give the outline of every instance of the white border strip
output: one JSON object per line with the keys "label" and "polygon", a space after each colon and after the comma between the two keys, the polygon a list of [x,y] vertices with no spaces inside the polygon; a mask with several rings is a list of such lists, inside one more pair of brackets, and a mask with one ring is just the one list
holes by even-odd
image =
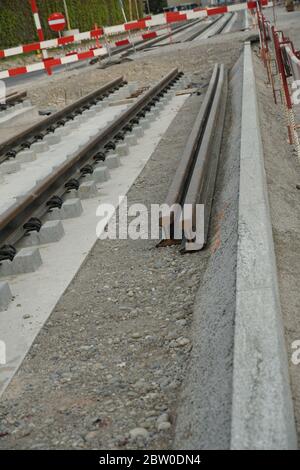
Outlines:
{"label": "white border strip", "polygon": [[238,230],[239,234],[237,268],[236,314],[234,353],[232,423],[231,449],[297,449],[297,440],[289,378],[288,365],[278,287],[276,263],[268,198],[261,137],[260,133],[252,55],[250,43],[246,43],[244,50],[243,94],[240,163],[240,192]]}

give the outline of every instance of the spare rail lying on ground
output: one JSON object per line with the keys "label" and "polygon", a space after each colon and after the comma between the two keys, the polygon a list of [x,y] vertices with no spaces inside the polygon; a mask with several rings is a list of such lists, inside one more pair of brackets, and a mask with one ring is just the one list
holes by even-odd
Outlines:
{"label": "spare rail lying on ground", "polygon": [[49,200],[54,196],[60,197],[68,192],[68,180],[76,178],[81,181],[85,173],[81,171],[89,162],[89,167],[93,171],[92,165],[96,165],[101,160],[105,160],[105,153],[111,149],[115,149],[115,142],[118,142],[121,134],[129,131],[156,103],[178,78],[183,74],[175,68],[144,94],[118,117],[103,129],[82,149],[77,152],[74,156],[63,163],[59,166],[48,176],[39,183],[28,193],[21,199],[0,215],[0,256],[0,260],[7,259],[3,253],[3,245],[15,245],[26,233],[24,226],[31,218],[42,218],[49,210]]}
{"label": "spare rail lying on ground", "polygon": [[21,92],[13,92],[7,95],[6,98],[6,102],[5,104],[13,105],[16,103],[22,102],[27,96],[27,92],[25,91]]}
{"label": "spare rail lying on ground", "polygon": [[117,89],[117,88],[126,84],[122,76],[108,83],[103,86],[53,114],[37,123],[24,131],[4,142],[0,146],[0,163],[2,163],[8,159],[14,157],[19,150],[23,150],[29,142],[29,144],[41,139],[46,133],[55,131],[50,127],[55,125],[60,126],[59,122],[64,119],[74,119],[73,113],[78,112],[81,107],[92,105],[93,100],[98,100]]}
{"label": "spare rail lying on ground", "polygon": [[[209,222],[214,191],[224,123],[227,95],[227,73],[222,65],[216,64],[214,68],[207,92],[189,137],[180,162],[168,193],[165,203],[169,208],[173,206],[173,211],[160,217],[160,223],[164,237],[158,245],[159,246],[181,243],[182,251],[197,251],[203,248],[207,241]],[[204,204],[204,236],[203,242],[199,243],[192,234],[196,231],[196,204]],[[182,208],[188,204],[192,205],[192,213],[188,216],[182,216]],[[179,227],[180,238],[177,237],[178,231],[174,229]]]}

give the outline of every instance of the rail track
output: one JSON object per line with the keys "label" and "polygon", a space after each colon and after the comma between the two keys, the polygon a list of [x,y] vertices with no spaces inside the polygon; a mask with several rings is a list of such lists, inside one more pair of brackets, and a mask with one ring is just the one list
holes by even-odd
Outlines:
{"label": "rail track", "polygon": [[[39,182],[31,191],[27,193],[0,215],[0,262],[6,260],[13,261],[17,252],[16,245],[25,235],[33,231],[40,231],[43,217],[54,208],[61,208],[64,200],[64,196],[73,189],[77,189],[86,176],[92,174],[97,164],[104,161],[109,151],[115,149],[117,143],[122,141],[127,133],[131,132],[133,128],[159,101],[183,74],[176,69],[174,69],[155,85],[138,98],[130,107],[126,109],[111,123],[93,137],[84,148],[80,148],[73,156],[54,169],[52,173]],[[100,95],[124,83],[122,77],[102,88]],[[13,140],[14,145],[21,145],[25,138],[28,139],[28,133]],[[42,122],[40,132],[47,132],[49,123]],[[81,105],[94,99],[91,94],[88,99],[81,100]],[[29,135],[34,138],[36,131],[35,125],[34,129],[30,129]],[[56,122],[58,116],[53,115],[49,118]],[[68,113],[77,108],[71,105]],[[61,118],[67,114],[64,112]],[[64,125],[63,121],[60,125]]]}
{"label": "rail track", "polygon": [[[207,242],[210,217],[216,178],[224,124],[227,96],[227,75],[224,65],[216,64],[207,91],[206,95],[186,144],[185,149],[171,185],[165,202],[167,206],[174,208],[172,212],[161,217],[160,223],[164,236],[157,246],[165,246],[173,244],[181,244],[181,252],[200,251]],[[204,219],[201,224],[201,233],[198,239],[195,234],[199,231],[197,216],[197,204],[204,204]],[[193,209],[187,215],[182,209],[188,205]]]}
{"label": "rail track", "polygon": [[59,111],[53,114],[6,141],[0,145],[0,164],[9,159],[13,159],[19,151],[30,148],[33,143],[40,141],[48,134],[54,132],[56,128],[64,126],[67,121],[75,119],[76,115],[82,114],[84,110],[89,109],[101,101],[110,94],[127,83],[121,76],[89,94],[83,97]]}
{"label": "rail track", "polygon": [[0,106],[0,112],[3,111],[7,110],[7,109],[16,105],[17,104],[21,103],[25,100],[27,96],[27,92],[25,91],[21,91],[23,92],[13,92],[7,95],[5,99],[5,103],[1,103]]}
{"label": "rail track", "polygon": [[[212,30],[214,35],[221,34],[222,32],[231,20],[234,14],[229,14],[224,23],[223,17],[218,17],[211,22],[203,25],[203,21],[199,20],[185,26],[171,34],[175,37],[173,41],[175,43],[181,43],[190,42],[196,39],[206,32]],[[153,46],[159,47],[169,44],[166,41],[170,36],[169,32],[167,35],[157,38],[151,42],[145,44],[140,46],[138,50],[148,49]],[[219,27],[214,31],[214,29],[219,23]],[[180,37],[176,38],[177,34]],[[189,32],[190,30],[193,30],[189,33]]]}

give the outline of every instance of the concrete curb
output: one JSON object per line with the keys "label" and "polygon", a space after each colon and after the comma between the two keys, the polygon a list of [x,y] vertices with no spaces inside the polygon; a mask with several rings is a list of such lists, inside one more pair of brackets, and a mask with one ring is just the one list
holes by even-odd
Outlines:
{"label": "concrete curb", "polygon": [[233,382],[231,449],[297,449],[297,439],[288,371],[288,365],[277,279],[277,272],[269,207],[256,97],[255,82],[250,43],[245,43],[244,60],[240,176],[240,196],[239,203],[237,277],[236,290],[236,319],[234,341],[234,357]]}

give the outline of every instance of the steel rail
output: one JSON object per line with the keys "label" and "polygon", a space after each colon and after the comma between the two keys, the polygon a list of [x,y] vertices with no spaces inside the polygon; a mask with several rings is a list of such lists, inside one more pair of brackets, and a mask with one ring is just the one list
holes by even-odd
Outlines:
{"label": "steel rail", "polygon": [[14,92],[8,95],[7,94],[6,100],[6,104],[13,105],[14,103],[23,101],[23,99],[25,99],[27,95],[27,92],[25,91],[21,92]]}
{"label": "steel rail", "polygon": [[[159,37],[146,41],[139,41],[141,42],[135,44],[135,49],[137,52],[139,51],[148,49],[157,44],[159,45],[159,42],[164,41],[164,40],[172,37],[191,27],[195,26],[196,23],[201,23],[202,19],[196,19],[198,20],[194,20],[188,24],[182,25],[180,25],[175,28],[170,32],[170,31],[164,34]],[[131,47],[131,50],[122,54],[122,58],[127,56],[135,52]]]}
{"label": "steel rail", "polygon": [[35,186],[31,192],[27,194],[15,204],[0,215],[0,247],[4,245],[15,245],[25,234],[24,224],[33,217],[43,217],[49,210],[47,203],[53,195],[61,196],[68,191],[66,184],[71,178],[83,178],[82,174],[80,170],[90,161],[96,164],[94,158],[101,150],[105,152],[105,147],[128,123],[135,119],[135,123],[156,103],[152,100],[158,99],[158,95],[162,95],[179,77],[178,68],[171,71],[127,109],[120,114],[113,122],[109,124],[102,130],[88,143],[86,147],[77,152],[73,157],[60,165],[48,176]]}
{"label": "steel rail", "polygon": [[33,138],[38,134],[46,132],[49,127],[54,125],[62,119],[73,113],[94,100],[100,99],[104,95],[113,91],[119,87],[125,84],[123,77],[118,77],[118,78],[108,83],[78,100],[37,123],[23,131],[17,135],[3,142],[0,146],[0,164],[13,156],[8,154],[12,149],[17,149],[21,150],[23,143]]}
{"label": "steel rail", "polygon": [[[164,236],[157,246],[163,246],[181,243],[182,251],[197,251],[203,248],[207,241],[208,230],[219,157],[224,124],[227,95],[227,74],[223,65],[216,64],[203,102],[187,141],[182,157],[168,192],[165,203],[172,211],[160,216],[160,223]],[[196,204],[204,204],[204,231],[203,242],[199,243],[195,238]],[[187,217],[182,211],[186,204],[190,204],[193,210]]]}

